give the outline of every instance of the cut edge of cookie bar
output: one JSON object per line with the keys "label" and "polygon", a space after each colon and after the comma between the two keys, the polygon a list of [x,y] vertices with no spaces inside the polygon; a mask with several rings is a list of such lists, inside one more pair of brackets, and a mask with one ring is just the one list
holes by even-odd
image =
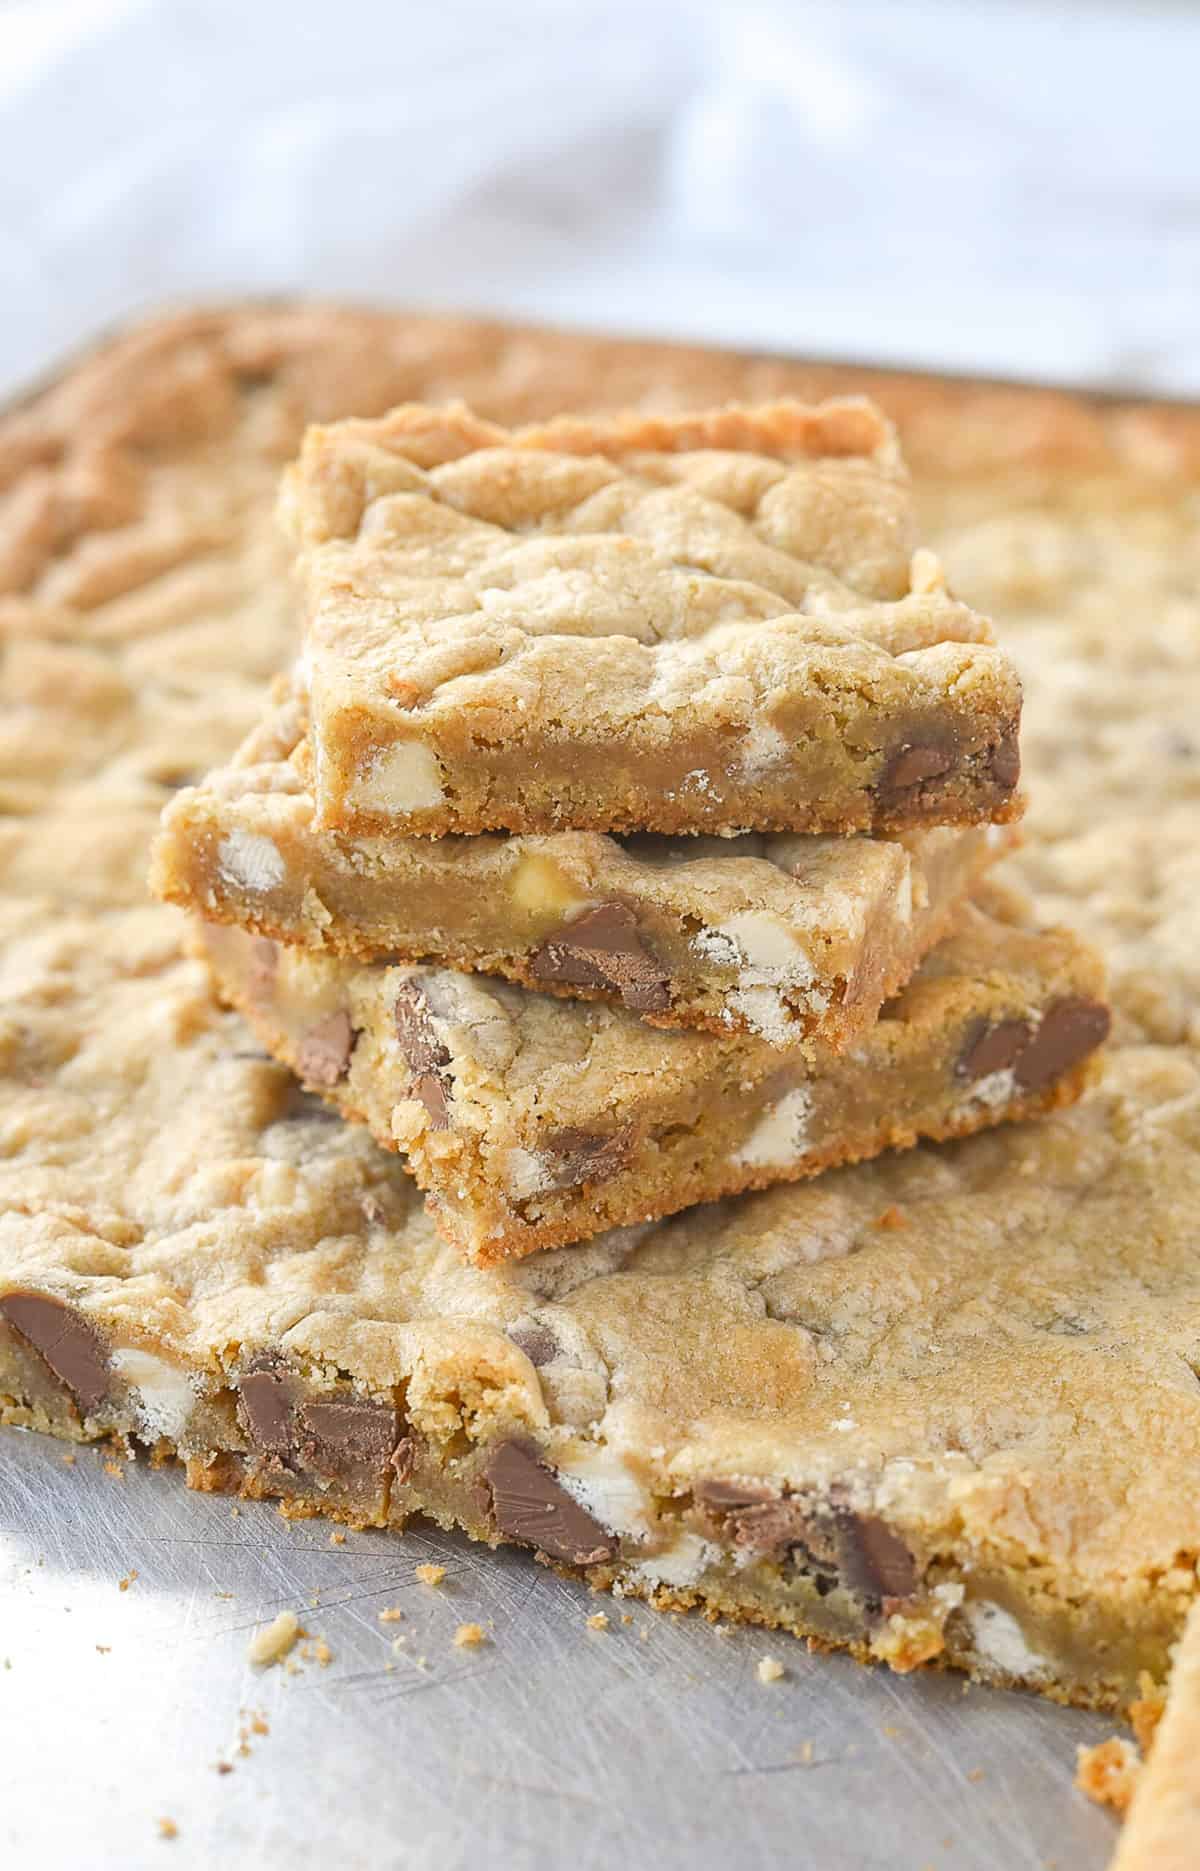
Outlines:
{"label": "cut edge of cookie bar", "polygon": [[813,1037],[840,1050],[865,1030],[955,921],[971,888],[1017,838],[1008,827],[937,828],[880,839],[614,840],[600,833],[484,834],[469,838],[351,840],[316,828],[312,799],[291,758],[305,733],[306,711],[283,690],[230,764],[169,801],[151,855],[150,888],[167,902],[274,940],[354,960],[426,963],[495,974],[540,992],[623,1005],[650,1025],[756,1035],[782,1047]]}
{"label": "cut edge of cookie bar", "polygon": [[686,1466],[672,1470],[660,1447],[631,1458],[549,1417],[544,1393],[562,1349],[539,1323],[502,1332],[466,1319],[419,1319],[405,1325],[316,1311],[292,1332],[180,1350],[191,1322],[180,1304],[161,1335],[131,1308],[91,1295],[86,1277],[66,1272],[46,1285],[0,1281],[0,1420],[78,1443],[106,1439],[160,1462],[179,1460],[190,1488],[276,1502],[288,1517],[325,1516],[354,1528],[402,1529],[417,1515],[490,1546],[514,1544],[597,1590],[777,1629],[903,1673],[924,1665],[958,1668],[993,1686],[1031,1688],[1056,1701],[1123,1710],[1148,1676],[1163,1677],[1182,1613],[1178,1594],[1144,1594],[1136,1616],[1119,1580],[1108,1599],[1003,1544],[988,1552],[929,1512],[919,1472],[881,1491],[852,1470],[807,1473],[803,1447],[788,1449],[782,1472],[770,1462],[770,1437],[749,1435],[742,1460],[692,1447]]}
{"label": "cut edge of cookie bar", "polygon": [[893,430],[870,404],[857,399],[811,407],[789,402],[670,418],[573,419],[513,432],[482,422],[464,407],[405,406],[385,418],[310,430],[280,504],[297,552],[306,623],[298,676],[311,704],[308,768],[321,827],[362,835],[578,830],[733,833],[742,830],[836,833],[1008,820],[1018,814],[1020,683],[985,619],[949,597],[934,556],[917,550]]}
{"label": "cut edge of cookie bar", "polygon": [[443,1236],[475,1265],[490,1266],[740,1192],[809,1178],[830,1167],[1031,1117],[1076,1100],[1092,1081],[1109,1024],[1100,959],[1069,932],[1021,928],[1015,905],[996,898],[1004,918],[968,907],[959,934],[942,945],[854,1049],[792,1048],[696,1033],[654,1033],[620,1010],[553,1004],[519,989],[440,971],[339,962],[271,943],[235,927],[192,922],[193,939],[221,997],[241,1013],[265,1048],[343,1116],[364,1124],[385,1148],[401,1151]]}

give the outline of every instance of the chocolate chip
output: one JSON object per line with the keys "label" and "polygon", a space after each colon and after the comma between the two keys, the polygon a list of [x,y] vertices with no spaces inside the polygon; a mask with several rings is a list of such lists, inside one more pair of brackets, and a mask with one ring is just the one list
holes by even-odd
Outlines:
{"label": "chocolate chip", "polygon": [[424,1107],[434,1129],[449,1128],[449,1078],[447,1070],[451,1062],[451,1053],[436,1031],[428,993],[417,976],[401,982],[396,996],[394,1014],[397,1036],[401,1050],[414,1075],[412,1094]]}
{"label": "chocolate chip", "polygon": [[551,1363],[559,1354],[560,1348],[553,1334],[543,1324],[533,1323],[527,1326],[514,1326],[508,1330],[508,1337],[528,1358],[536,1368]]}
{"label": "chocolate chip", "polygon": [[778,1498],[770,1488],[764,1486],[720,1479],[711,1479],[699,1482],[693,1490],[695,1498],[704,1505],[719,1511],[725,1511],[762,1504]]}
{"label": "chocolate chip", "polygon": [[877,790],[881,796],[888,799],[928,780],[942,776],[954,767],[955,759],[952,754],[934,746],[909,744],[899,749],[889,760],[878,783]]}
{"label": "chocolate chip", "polygon": [[399,1416],[392,1406],[366,1399],[334,1398],[304,1402],[299,1411],[297,1451],[306,1469],[330,1478],[382,1477],[398,1443]]}
{"label": "chocolate chip", "polygon": [[916,1589],[917,1575],[914,1559],[903,1540],[880,1518],[858,1514],[840,1508],[836,1513],[839,1571],[842,1583],[847,1590],[871,1603],[910,1597]]}
{"label": "chocolate chip", "polygon": [[973,1027],[966,1046],[955,1067],[957,1075],[972,1081],[1012,1067],[1032,1035],[1032,1028],[1026,1020],[1012,1018],[995,1023],[979,1022]]}
{"label": "chocolate chip", "polygon": [[625,1166],[631,1152],[634,1133],[631,1125],[613,1133],[592,1133],[577,1127],[568,1127],[551,1134],[544,1142],[544,1153],[556,1159],[551,1186],[560,1190],[611,1178]]}
{"label": "chocolate chip", "polygon": [[998,785],[1007,790],[1015,788],[1020,778],[1021,762],[1017,730],[1015,727],[1004,736],[992,753],[990,759],[990,770],[993,778]]}
{"label": "chocolate chip", "polygon": [[303,1081],[331,1088],[347,1074],[356,1036],[348,1013],[342,1009],[326,1016],[305,1033],[299,1044],[297,1052],[297,1072]]}
{"label": "chocolate chip", "polygon": [[670,1006],[670,976],[647,949],[632,911],[620,902],[605,902],[568,922],[558,936],[547,939],[533,952],[531,965],[535,980],[601,989],[618,993],[623,1004],[635,1012],[658,1012]]}
{"label": "chocolate chip", "polygon": [[597,1564],[616,1555],[618,1541],[566,1492],[551,1469],[543,1465],[532,1450],[515,1441],[505,1441],[492,1450],[482,1474],[490,1495],[491,1511],[498,1531],[519,1543],[532,1546],[547,1557],[579,1565]]}
{"label": "chocolate chip", "polygon": [[1049,1007],[1036,1029],[1030,1021],[1013,1017],[996,1023],[977,1023],[955,1068],[958,1075],[971,1081],[1011,1068],[1016,1086],[1027,1091],[1042,1089],[1094,1050],[1108,1035],[1111,1014],[1103,1004],[1080,997],[1069,997]]}
{"label": "chocolate chip", "polygon": [[811,1521],[799,1500],[780,1498],[742,1507],[730,1516],[734,1545],[764,1556],[780,1553],[795,1545],[808,1545],[812,1535]]}
{"label": "chocolate chip", "polygon": [[0,1300],[0,1315],[34,1348],[58,1382],[70,1392],[84,1415],[96,1410],[107,1396],[109,1376],[102,1340],[91,1325],[71,1306],[46,1294],[12,1290]]}
{"label": "chocolate chip", "polygon": [[415,1074],[436,1073],[451,1063],[451,1053],[434,1028],[431,1006],[416,976],[402,982],[397,991],[394,1010],[397,1038],[405,1058]]}
{"label": "chocolate chip", "polygon": [[266,1454],[281,1458],[288,1458],[293,1452],[292,1412],[293,1382],[281,1363],[248,1371],[242,1375],[239,1385],[240,1413],[244,1427],[252,1442]]}
{"label": "chocolate chip", "polygon": [[1025,1090],[1040,1090],[1078,1063],[1103,1042],[1109,1033],[1111,1022],[1109,1010],[1103,1004],[1081,997],[1072,997],[1057,1002],[1046,1011],[1035,1034],[1016,1062],[1014,1073],[1017,1083]]}
{"label": "chocolate chip", "polygon": [[443,1081],[434,1074],[424,1074],[413,1083],[412,1094],[425,1108],[432,1128],[436,1130],[445,1129],[450,1127],[449,1106]]}

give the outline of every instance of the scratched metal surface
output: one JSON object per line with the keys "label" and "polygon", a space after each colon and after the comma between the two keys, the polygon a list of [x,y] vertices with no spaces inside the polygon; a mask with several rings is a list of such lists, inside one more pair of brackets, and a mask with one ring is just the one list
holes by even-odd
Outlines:
{"label": "scratched metal surface", "polygon": [[[1075,1745],[1112,1731],[1110,1722],[931,1675],[902,1679],[808,1652],[796,1641],[679,1618],[596,1598],[517,1553],[489,1554],[438,1532],[349,1534],[334,1546],[327,1523],[285,1523],[271,1507],[189,1494],[176,1473],[125,1464],[121,1479],[90,1449],[66,1467],[61,1445],[18,1431],[0,1431],[0,1865],[208,1871],[214,1864],[456,1871],[459,1866],[611,1871],[613,1864],[747,1871],[776,1865],[842,1871],[1099,1871],[1112,1845],[1112,1823],[1071,1789]],[[249,1633],[287,1608],[334,1654],[263,1671],[247,1662]],[[486,1648],[455,1649],[454,1631],[465,1620],[488,1627]],[[754,1667],[769,1652],[787,1664],[783,1682],[761,1685]],[[443,1588],[421,1584],[414,1568],[434,1560],[447,1567]],[[603,1604],[611,1628],[591,1633],[584,1620]],[[254,1711],[268,1727],[237,1747]]]}

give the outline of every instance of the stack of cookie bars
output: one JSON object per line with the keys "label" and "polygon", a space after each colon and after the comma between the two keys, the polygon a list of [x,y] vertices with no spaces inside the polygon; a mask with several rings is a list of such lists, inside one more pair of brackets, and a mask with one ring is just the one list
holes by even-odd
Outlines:
{"label": "stack of cookie bars", "polygon": [[312,429],[285,480],[281,514],[297,551],[302,654],[234,763],[172,802],[154,860],[158,893],[201,914],[197,934],[221,994],[310,1089],[405,1157],[444,1239],[481,1267],[903,1146],[1024,1117],[1078,1095],[1108,1024],[1096,958],[1069,933],[1037,931],[985,878],[1018,810],[1020,682],[985,620],[947,593],[938,562],[914,540],[909,489],[891,426],[857,399],[503,430],[458,407],[404,406],[385,418]]}
{"label": "stack of cookie bars", "polygon": [[[1018,681],[983,619],[952,599],[913,535],[907,484],[889,427],[863,402],[498,429],[452,407],[310,430],[283,501],[299,556],[302,655],[233,764],[175,795],[153,861],[158,892],[200,914],[196,940],[265,1052],[179,955],[172,916],[141,901],[141,816],[121,789],[137,760],[165,778],[228,730],[217,664],[255,673],[282,615],[259,491],[298,396],[281,359],[319,355],[324,329],[211,317],[133,341],[39,416],[65,461],[55,514],[89,534],[68,439],[138,421],[97,482],[95,530],[118,526],[123,498],[174,513],[185,544],[118,540],[120,566],[186,566],[174,613],[152,592],[163,668],[192,625],[206,633],[200,705],[156,675],[105,740],[95,721],[119,709],[92,642],[125,642],[149,668],[144,618],[98,549],[50,571],[14,554],[13,642],[33,646],[24,692],[84,721],[112,772],[76,797],[64,781],[8,845],[7,1201],[0,1222],[0,1414],[75,1440],[114,1436],[185,1461],[190,1484],[280,1498],[290,1511],[398,1527],[418,1512],[492,1543],[511,1539],[605,1587],[782,1626],[904,1669],[935,1658],[1070,1699],[1123,1707],[1146,1669],[1161,1677],[1195,1583],[1163,1557],[1186,1545],[1193,1407],[1176,1385],[1155,1424],[1162,1479],[1148,1478],[1110,1370],[1144,1375],[1141,1333],[1106,1326],[1104,1369],[1076,1354],[1080,1285],[1111,1276],[1096,1241],[1159,1186],[1180,1104],[1176,1071],[1136,1062],[1165,1117],[1116,1140],[1109,1112],[1073,1114],[956,1152],[920,1152],[652,1225],[654,1215],[1072,1101],[1108,1028],[1097,958],[1069,933],[1040,931],[985,874],[1016,811]],[[1097,1474],[1154,1550],[1090,1535]],[[327,339],[337,386],[375,333],[336,316]],[[1162,1264],[1191,1267],[1184,1209],[1156,1218]],[[1151,1305],[1139,1266],[1116,1262],[1124,1317]],[[10,437],[10,459],[38,464],[54,452],[38,428]],[[358,1124],[329,1122],[331,1105],[404,1155],[428,1205]],[[240,554],[212,588],[204,557],[228,531]],[[60,860],[80,824],[77,899]],[[1195,1164],[1183,1141],[1167,1164],[1174,1187]]]}

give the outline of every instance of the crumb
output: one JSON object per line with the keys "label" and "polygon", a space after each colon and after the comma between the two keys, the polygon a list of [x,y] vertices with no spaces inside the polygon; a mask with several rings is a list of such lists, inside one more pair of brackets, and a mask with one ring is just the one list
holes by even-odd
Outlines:
{"label": "crumb", "polygon": [[969,1782],[974,1783],[980,1783],[985,1777],[985,1770],[981,1767],[977,1767],[968,1771],[966,1777]]}
{"label": "crumb", "polygon": [[1118,1814],[1124,1815],[1128,1810],[1141,1768],[1141,1761],[1136,1747],[1126,1740],[1115,1737],[1096,1746],[1078,1748],[1075,1786],[1095,1803],[1112,1807]]}
{"label": "crumb", "polygon": [[453,1639],[454,1645],[461,1648],[471,1648],[480,1646],[487,1641],[486,1634],[482,1626],[477,1623],[463,1623],[458,1626]]}
{"label": "crumb", "polygon": [[235,1595],[232,1592],[218,1591],[213,1594],[216,1599],[229,1601],[233,1600]]}
{"label": "crumb", "polygon": [[895,1738],[900,1736],[902,1732],[901,1728],[893,1724],[888,1723],[883,1725],[882,1733],[889,1738]]}
{"label": "crumb", "polygon": [[64,1465],[71,1466],[76,1465],[77,1457],[74,1451],[68,1450],[61,1455],[60,1459]]}
{"label": "crumb", "polygon": [[638,1640],[643,1643],[649,1641],[649,1627],[643,1624],[638,1631]]}
{"label": "crumb", "polygon": [[165,1839],[175,1839],[178,1835],[178,1828],[176,1822],[167,1816],[158,1820],[159,1835]]}
{"label": "crumb", "polygon": [[230,1774],[234,1771],[233,1765],[230,1761],[220,1760],[215,1765],[215,1771],[222,1776]]}
{"label": "crumb", "polygon": [[399,1654],[407,1641],[406,1634],[398,1634],[392,1641],[392,1649],[394,1654]]}
{"label": "crumb", "polygon": [[803,1765],[810,1765],[814,1757],[814,1744],[812,1740],[807,1740],[800,1745],[798,1752],[798,1758]]}
{"label": "crumb", "polygon": [[415,1567],[415,1576],[421,1582],[427,1585],[436,1587],[442,1584],[446,1575],[446,1567],[440,1564],[422,1564]]}
{"label": "crumb", "polygon": [[786,1674],[784,1666],[779,1660],[767,1654],[761,1658],[756,1667],[756,1674],[760,1683],[768,1684],[781,1680]]}
{"label": "crumb", "polygon": [[1139,1677],[1139,1697],[1130,1704],[1128,1715],[1137,1742],[1144,1754],[1149,1751],[1165,1707],[1165,1690],[1155,1685],[1148,1672],[1142,1671]]}
{"label": "crumb", "polygon": [[282,1660],[293,1647],[301,1633],[301,1627],[294,1613],[284,1610],[272,1622],[259,1628],[250,1641],[248,1655],[250,1662],[266,1667]]}
{"label": "crumb", "polygon": [[334,1655],[330,1646],[323,1638],[317,1638],[312,1645],[312,1653],[319,1666],[323,1668],[327,1667],[333,1659]]}
{"label": "crumb", "polygon": [[[125,1471],[121,1464],[112,1458],[104,1460],[103,1467],[104,1472],[112,1478],[123,1481],[125,1477]],[[173,1832],[167,1836],[174,1836]]]}
{"label": "crumb", "polygon": [[876,1218],[875,1226],[880,1229],[890,1231],[906,1228],[908,1224],[906,1215],[897,1205],[891,1204]]}
{"label": "crumb", "polygon": [[621,1613],[621,1623],[626,1626],[633,1624],[633,1615],[626,1612]]}
{"label": "crumb", "polygon": [[587,1628],[594,1631],[606,1631],[609,1627],[609,1619],[605,1612],[601,1611],[589,1616],[586,1620]]}
{"label": "crumb", "polygon": [[377,1613],[379,1622],[388,1623],[402,1621],[406,1615],[399,1606],[389,1606],[382,1609]]}
{"label": "crumb", "polygon": [[96,1644],[95,1647],[97,1652],[101,1654],[109,1654],[111,1651],[111,1646],[100,1644]]}
{"label": "crumb", "polygon": [[139,1575],[135,1568],[118,1581],[118,1589],[122,1592],[127,1591],[133,1583],[137,1580]]}
{"label": "crumb", "polygon": [[345,1532],[340,1530],[333,1530],[329,1536],[329,1544],[336,1546],[341,1546],[345,1544],[346,1538]]}
{"label": "crumb", "polygon": [[241,1516],[241,1509],[236,1504],[230,1508],[230,1518],[237,1518]]}
{"label": "crumb", "polygon": [[267,1736],[270,1732],[269,1724],[263,1714],[259,1711],[254,1711],[250,1717],[248,1731],[258,1735]]}

